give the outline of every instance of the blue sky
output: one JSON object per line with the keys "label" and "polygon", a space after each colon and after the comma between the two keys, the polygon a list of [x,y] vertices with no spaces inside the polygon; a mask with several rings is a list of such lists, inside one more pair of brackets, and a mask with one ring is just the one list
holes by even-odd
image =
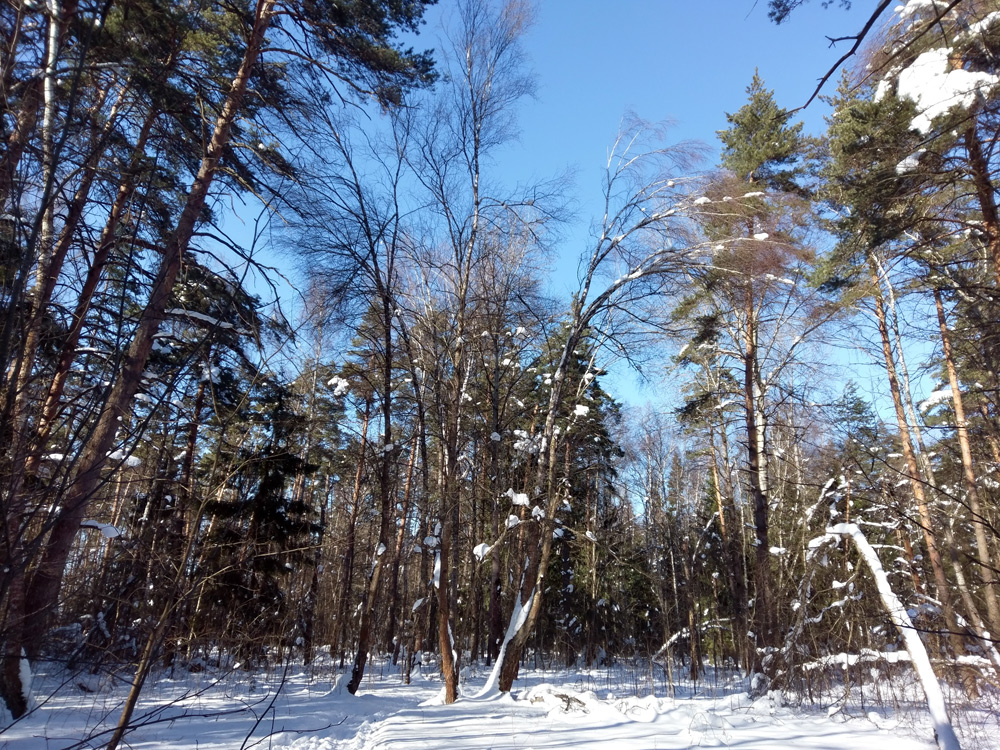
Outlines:
{"label": "blue sky", "polygon": [[[849,43],[830,49],[826,37],[854,34],[862,27],[874,3],[856,0],[849,12],[835,6],[824,10],[819,0],[813,0],[797,10],[785,24],[776,27],[767,17],[766,0],[715,0],[687,2],[678,0],[546,0],[537,4],[537,21],[523,41],[529,67],[536,73],[538,97],[523,104],[520,114],[520,140],[503,155],[503,170],[524,179],[548,177],[570,167],[577,171],[575,191],[582,202],[599,191],[601,166],[624,113],[631,110],[647,121],[674,121],[670,140],[702,140],[717,153],[716,131],[726,127],[726,112],[734,112],[745,102],[745,90],[756,68],[781,105],[791,109],[803,105],[825,73]],[[809,131],[820,133],[827,108],[818,100],[800,115]]]}
{"label": "blue sky", "polygon": [[[567,295],[576,288],[576,259],[588,246],[590,223],[600,208],[602,166],[624,116],[630,112],[649,122],[671,121],[667,144],[696,139],[711,148],[703,169],[711,169],[718,155],[717,131],[726,127],[726,112],[735,112],[746,101],[746,90],[756,68],[781,105],[792,110],[806,103],[820,78],[850,45],[848,41],[831,50],[827,38],[855,34],[862,28],[874,4],[867,0],[855,0],[850,11],[835,5],[824,10],[821,0],[810,0],[779,27],[767,19],[767,0],[536,0],[536,19],[523,41],[526,69],[534,74],[538,95],[522,102],[517,120],[518,140],[494,155],[493,174],[510,185],[544,181],[571,170],[574,176],[568,196],[576,210],[573,220],[563,227],[550,289],[556,295]],[[454,0],[438,0],[414,46],[444,49],[448,46],[440,40],[441,20],[457,13]],[[828,108],[819,99],[799,114],[809,132],[821,133]],[[825,89],[832,93],[836,80]]]}

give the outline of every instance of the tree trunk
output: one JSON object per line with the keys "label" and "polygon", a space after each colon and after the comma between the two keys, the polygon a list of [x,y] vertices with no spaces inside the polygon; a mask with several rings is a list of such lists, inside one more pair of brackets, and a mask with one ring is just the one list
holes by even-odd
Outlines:
{"label": "tree trunk", "polygon": [[532,531],[526,545],[527,559],[505,644],[501,649],[502,653],[494,672],[498,678],[498,687],[501,692],[509,692],[518,672],[521,655],[538,619],[546,585],[545,581],[552,554],[554,518],[564,498],[565,487],[555,479],[559,442],[556,438],[555,424],[558,408],[562,402],[569,357],[579,343],[586,322],[581,315],[581,302],[574,304],[573,319],[559,362],[552,377],[553,382],[544,426],[542,431],[543,447],[540,453],[535,485],[544,488],[546,501],[545,516],[532,525]]}
{"label": "tree trunk", "polygon": [[757,672],[764,666],[760,651],[774,645],[773,608],[773,596],[771,580],[767,486],[765,477],[766,467],[763,454],[764,438],[757,395],[757,334],[753,298],[748,290],[745,312],[746,316],[743,389],[748,458],[748,489],[754,512],[755,545],[753,622],[756,637],[750,641],[752,669]]}
{"label": "tree trunk", "polygon": [[24,604],[24,579],[23,572],[14,570],[10,573],[6,594],[7,611],[3,621],[3,666],[0,675],[0,694],[12,718],[16,720],[23,716],[28,710],[27,686],[23,682],[22,663],[25,657],[22,645],[25,633]]}
{"label": "tree trunk", "polygon": [[42,100],[43,76],[35,76],[28,85],[22,98],[22,105],[13,128],[7,140],[6,147],[0,159],[0,205],[5,204],[13,192],[14,176],[18,168],[25,149],[37,123],[38,111]]}
{"label": "tree trunk", "polygon": [[933,532],[934,524],[924,491],[924,487],[906,416],[892,349],[880,281],[877,273],[873,270],[872,277],[875,299],[875,312],[882,342],[884,360],[899,431],[903,453],[907,468],[907,474],[917,507],[921,526],[935,583],[937,597],[940,602],[952,648],[958,654],[962,653],[960,633],[951,603],[951,598],[937,541]]}
{"label": "tree trunk", "polygon": [[389,608],[389,619],[386,631],[386,639],[393,647],[392,663],[397,665],[398,655],[402,639],[397,636],[397,625],[399,614],[399,580],[403,548],[406,538],[411,496],[411,491],[419,438],[415,435],[411,446],[406,479],[404,486],[402,504],[400,512],[400,522],[396,537],[392,560],[390,583]]}
{"label": "tree trunk", "polygon": [[122,368],[81,457],[81,469],[69,489],[61,510],[56,519],[26,597],[26,613],[37,619],[28,640],[29,653],[37,653],[57,600],[68,554],[91,499],[101,484],[101,474],[116,439],[116,433],[127,415],[130,403],[138,390],[154,341],[168,304],[181,263],[200,217],[212,182],[229,139],[231,128],[241,109],[244,95],[264,42],[264,36],[273,15],[275,0],[258,0],[253,28],[240,66],[218,118],[210,141],[172,239],[164,248],[160,267]]}
{"label": "tree trunk", "polygon": [[[105,750],[116,750],[130,727],[131,720],[142,689],[153,665],[158,647],[162,644],[168,628],[174,618],[178,607],[191,594],[192,588],[182,589],[182,584],[188,567],[183,563],[190,558],[198,537],[195,532],[188,536],[181,557],[181,563],[176,568],[172,588],[174,595],[167,598],[152,630],[147,638],[135,672],[131,686],[116,727],[107,745]],[[200,526],[201,514],[199,510],[198,519],[193,525],[194,530]]]}
{"label": "tree trunk", "polygon": [[[66,208],[60,236],[46,257],[40,257],[36,276],[38,280],[31,299],[31,311],[28,318],[16,387],[18,401],[26,396],[26,385],[31,376],[39,343],[42,333],[45,313],[49,305],[66,257],[89,202],[90,192],[97,173],[98,162],[101,151],[95,146],[90,156],[82,168],[82,175],[72,200]],[[116,122],[127,88],[123,88],[104,125],[103,136],[107,136]],[[103,106],[107,94],[106,90],[98,98],[95,108]],[[20,404],[15,408],[18,424],[24,410]]]}
{"label": "tree trunk", "polygon": [[341,571],[340,599],[333,642],[331,648],[331,657],[335,651],[339,651],[340,667],[343,668],[346,656],[347,624],[352,587],[356,544],[356,526],[360,511],[360,502],[364,472],[365,455],[367,444],[367,433],[370,416],[371,400],[366,398],[365,408],[361,430],[361,437],[350,510],[348,516],[348,525]]}
{"label": "tree trunk", "polygon": [[380,520],[377,546],[362,607],[357,653],[347,689],[351,694],[355,694],[360,685],[364,672],[372,639],[372,628],[381,573],[390,541],[391,524],[395,509],[395,494],[392,480],[394,464],[393,455],[395,451],[392,441],[392,376],[393,362],[392,333],[393,303],[388,296],[383,295],[382,302],[383,348],[382,392],[381,396],[382,408],[383,443],[380,447],[380,479],[379,486]]}
{"label": "tree trunk", "polygon": [[970,168],[987,238],[987,246],[993,263],[994,277],[1000,286],[1000,217],[995,198],[995,190],[992,182],[990,169],[976,127],[977,117],[972,115],[964,135],[964,139]]}
{"label": "tree trunk", "polygon": [[444,506],[443,512],[441,537],[436,557],[435,585],[438,610],[437,615],[437,630],[441,661],[441,670],[445,686],[445,703],[453,703],[458,698],[458,657],[451,628],[450,606],[451,602],[449,581],[451,576],[450,559],[454,533],[451,510]]}
{"label": "tree trunk", "polygon": [[151,113],[144,123],[133,151],[133,168],[123,177],[107,220],[102,231],[75,306],[72,321],[61,345],[56,368],[49,385],[43,405],[34,430],[33,442],[36,450],[29,454],[25,463],[25,475],[32,476],[37,472],[40,456],[48,439],[59,411],[66,383],[77,354],[79,342],[94,294],[101,279],[105,266],[116,241],[116,234],[135,186],[135,172],[156,116]]}
{"label": "tree trunk", "polygon": [[953,357],[948,329],[940,290],[935,288],[933,292],[941,336],[944,357],[952,394],[955,416],[955,430],[960,449],[965,487],[971,513],[975,537],[980,578],[983,585],[983,593],[987,606],[987,619],[992,633],[1000,633],[1000,604],[997,597],[995,576],[986,536],[986,525],[979,497],[968,434],[968,425],[964,411],[963,398]]}
{"label": "tree trunk", "polygon": [[[742,531],[736,523],[737,533],[726,530],[725,515],[728,510],[735,521],[736,516],[730,487],[724,496],[718,464],[719,458],[715,442],[715,428],[709,421],[710,466],[716,493],[716,501],[720,519],[720,534],[722,538],[723,553],[727,563],[727,578],[732,598],[732,629],[734,646],[738,660],[749,670],[753,665],[747,638],[747,625],[746,621],[747,595],[742,544]],[[728,476],[728,447],[725,434],[725,425],[721,424],[719,429],[723,445],[722,458]]]}
{"label": "tree trunk", "polygon": [[315,629],[315,616],[318,600],[320,571],[323,558],[323,550],[329,495],[329,490],[326,499],[321,508],[319,530],[316,541],[316,547],[313,557],[313,567],[309,585],[305,600],[304,610],[301,617],[301,624],[303,643],[303,664],[307,666],[312,664],[314,657]]}
{"label": "tree trunk", "polygon": [[[488,664],[492,664],[498,655],[503,636],[502,589],[501,552],[497,544],[490,549],[490,569],[489,573],[487,643],[486,653]],[[488,484],[490,495],[490,538],[497,539],[501,531],[500,504],[498,499],[499,455],[499,443],[491,438],[489,444],[489,457]],[[497,360],[499,356],[494,356],[491,395],[491,413],[490,428],[492,433],[501,434],[500,413],[500,372]],[[496,342],[493,347],[498,350],[499,346]]]}

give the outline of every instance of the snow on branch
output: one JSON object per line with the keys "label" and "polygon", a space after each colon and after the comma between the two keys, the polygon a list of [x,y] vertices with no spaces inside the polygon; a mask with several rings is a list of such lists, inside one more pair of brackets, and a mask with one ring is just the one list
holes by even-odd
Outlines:
{"label": "snow on branch", "polygon": [[890,618],[900,634],[924,690],[935,731],[937,743],[940,750],[960,750],[960,745],[948,715],[941,687],[934,673],[924,645],[915,629],[905,606],[892,589],[877,554],[857,524],[840,523],[826,529],[826,536],[810,542],[810,547],[827,539],[839,536],[850,537],[873,575],[882,602]]}
{"label": "snow on branch", "polygon": [[108,539],[115,538],[122,536],[122,532],[118,528],[111,524],[104,523],[94,520],[85,520],[80,523],[80,527],[99,530],[103,536]]}

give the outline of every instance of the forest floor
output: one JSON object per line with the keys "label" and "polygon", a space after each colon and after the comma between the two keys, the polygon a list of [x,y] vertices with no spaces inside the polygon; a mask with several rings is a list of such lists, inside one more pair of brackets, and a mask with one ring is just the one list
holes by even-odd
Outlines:
{"label": "forest floor", "polygon": [[[149,679],[123,747],[135,750],[231,750],[256,748],[300,750],[453,750],[480,749],[539,750],[546,748],[645,750],[700,747],[809,749],[814,750],[930,750],[935,747],[929,721],[915,686],[903,675],[889,692],[885,682],[873,682],[867,695],[855,686],[846,702],[842,685],[839,699],[788,706],[774,694],[752,701],[742,680],[719,678],[673,686],[646,670],[620,665],[611,668],[550,671],[524,668],[512,693],[479,700],[473,697],[485,681],[486,670],[465,669],[462,700],[443,706],[441,681],[435,674],[414,674],[412,685],[403,685],[398,672],[385,663],[374,664],[356,697],[347,693],[332,667],[292,668],[284,672],[183,672]],[[27,717],[11,725],[8,717],[0,716],[0,749],[45,750],[104,747],[120,712],[128,685],[110,676],[70,675],[55,670],[35,676],[36,707]],[[995,696],[962,709],[957,721],[965,749],[997,747],[1000,728]]]}

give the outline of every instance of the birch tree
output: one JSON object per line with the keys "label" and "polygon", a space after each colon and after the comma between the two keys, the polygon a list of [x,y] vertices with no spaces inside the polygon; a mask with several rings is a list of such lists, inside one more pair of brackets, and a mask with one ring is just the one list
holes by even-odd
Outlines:
{"label": "birch tree", "polygon": [[676,188],[675,171],[690,165],[691,151],[683,147],[641,152],[641,132],[622,133],[609,153],[604,186],[604,214],[599,223],[592,251],[581,259],[579,274],[580,282],[565,322],[564,345],[556,353],[550,375],[552,386],[542,412],[545,418],[537,435],[539,450],[531,503],[539,503],[534,522],[523,525],[525,558],[513,610],[498,659],[483,692],[509,691],[517,675],[521,654],[540,616],[553,549],[556,513],[566,498],[566,488],[559,480],[558,459],[566,430],[556,428],[564,405],[574,402],[586,389],[590,379],[585,371],[579,380],[568,377],[575,354],[589,330],[599,345],[615,334],[624,334],[623,324],[641,318],[642,302],[653,295],[669,293],[672,275],[680,272],[691,255],[689,247],[674,244],[670,218],[686,207]]}

